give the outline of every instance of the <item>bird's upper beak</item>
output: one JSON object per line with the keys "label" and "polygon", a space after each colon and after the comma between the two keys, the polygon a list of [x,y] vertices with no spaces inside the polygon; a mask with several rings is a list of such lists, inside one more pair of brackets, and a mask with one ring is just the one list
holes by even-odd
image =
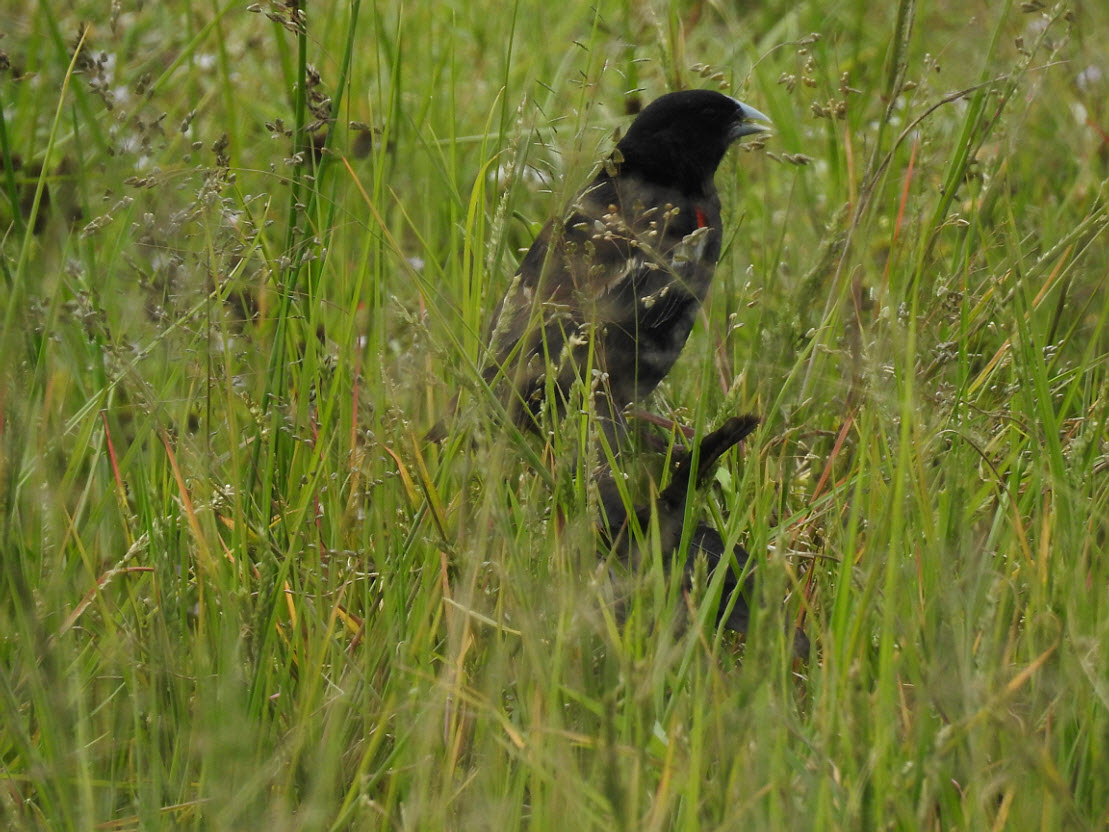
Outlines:
{"label": "bird's upper beak", "polygon": [[[730,136],[733,141],[744,136],[770,131],[772,122],[767,116],[751,106],[737,101],[740,112],[730,131]],[[767,122],[763,124],[757,122]]]}

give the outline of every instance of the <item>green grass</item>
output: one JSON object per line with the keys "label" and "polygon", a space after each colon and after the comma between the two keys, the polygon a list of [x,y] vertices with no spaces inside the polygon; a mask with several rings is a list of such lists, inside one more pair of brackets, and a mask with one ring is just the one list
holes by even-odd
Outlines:
{"label": "green grass", "polygon": [[[1109,819],[1109,669],[1109,292],[1109,136],[1109,12],[1101,4],[931,3],[874,12],[866,2],[471,4],[311,4],[302,25],[285,8],[213,3],[126,4],[42,4],[2,10],[0,240],[0,513],[0,826],[13,829],[1104,829]],[[758,556],[761,597],[748,639],[675,624],[711,587],[685,598],[654,558],[633,582],[627,621],[613,617],[609,571],[597,565],[585,459],[593,424],[574,413],[549,441],[503,436],[471,406],[462,432],[438,450],[419,440],[458,388],[476,401],[483,327],[534,231],[582,184],[624,116],[629,89],[644,102],[671,87],[722,84],[772,117],[777,131],[764,147],[733,150],[718,175],[727,221],[725,251],[702,323],[651,408],[706,430],[741,411],[765,420],[693,507]],[[816,648],[808,665],[792,660],[785,622],[801,619]]]}

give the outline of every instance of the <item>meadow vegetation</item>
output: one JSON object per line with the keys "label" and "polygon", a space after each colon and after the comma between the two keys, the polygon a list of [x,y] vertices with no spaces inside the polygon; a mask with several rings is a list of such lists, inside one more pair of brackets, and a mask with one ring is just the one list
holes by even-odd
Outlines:
{"label": "meadow vegetation", "polygon": [[[1109,208],[1109,7],[1100,2],[762,2],[366,3],[7,3],[0,7],[0,726],[0,826],[11,829],[1104,829],[1109,819],[1109,439]],[[699,580],[687,594],[654,554],[631,583],[626,619],[612,607],[613,572],[598,563],[589,480],[591,414],[571,413],[546,441],[510,433],[489,418],[478,373],[485,325],[534,233],[584,182],[636,107],[673,87],[720,87],[772,117],[775,133],[732,150],[717,176],[726,218],[724,254],[701,322],[650,409],[702,432],[741,412],[764,419],[691,508],[755,555],[759,598],[746,639],[710,626],[719,583]],[[442,447],[421,438],[459,391],[464,415]],[[814,646],[807,664],[791,654],[789,624],[802,623]]]}

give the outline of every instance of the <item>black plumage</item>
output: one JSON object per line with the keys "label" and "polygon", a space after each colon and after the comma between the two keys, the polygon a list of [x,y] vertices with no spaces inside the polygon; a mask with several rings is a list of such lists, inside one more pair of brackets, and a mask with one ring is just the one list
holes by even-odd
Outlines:
{"label": "black plumage", "polygon": [[[653,513],[657,522],[660,551],[668,567],[681,562],[687,587],[692,579],[698,558],[704,557],[710,581],[718,568],[727,570],[723,578],[720,604],[716,612],[716,621],[737,632],[745,633],[748,627],[753,587],[753,565],[748,566],[749,554],[738,544],[729,552],[720,533],[708,523],[699,520],[690,537],[689,547],[683,557],[679,551],[685,520],[687,503],[692,490],[708,480],[722,455],[755,430],[759,422],[757,417],[748,415],[730,418],[718,429],[704,436],[699,443],[695,469],[692,449],[679,452],[672,463],[670,481],[654,502],[636,506],[633,513],[638,529],[649,529]],[[611,551],[632,568],[638,567],[641,558],[626,504],[617,486],[614,474],[606,470],[597,480],[601,512],[599,528]],[[799,629],[794,635],[794,652],[802,658],[809,656],[809,640]]]}
{"label": "black plumage", "polygon": [[603,416],[617,421],[623,407],[648,395],[669,372],[689,337],[697,311],[707,294],[721,249],[722,223],[714,175],[728,147],[739,138],[768,129],[754,120],[767,120],[759,111],[715,91],[695,90],[667,94],[655,100],[640,113],[586,188],[574,198],[562,218],[548,222],[532,245],[493,317],[484,378],[506,390],[505,402],[517,423],[532,425],[550,388],[557,392],[556,411],[562,408],[575,381],[584,381]]}

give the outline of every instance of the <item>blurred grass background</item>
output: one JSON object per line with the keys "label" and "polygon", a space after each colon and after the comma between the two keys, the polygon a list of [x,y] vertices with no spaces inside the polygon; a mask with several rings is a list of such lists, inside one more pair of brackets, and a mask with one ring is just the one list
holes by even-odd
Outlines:
{"label": "blurred grass background", "polygon": [[[1109,818],[1105,755],[1109,735],[1109,493],[1106,179],[1109,174],[1109,12],[1104,3],[795,3],[643,2],[484,5],[414,1],[402,4],[4,3],[0,7],[0,211],[3,321],[0,374],[0,820],[9,829],[878,829],[1104,829]],[[457,391],[476,393],[483,327],[534,232],[583,183],[631,111],[672,87],[721,87],[771,116],[777,130],[765,144],[735,148],[717,176],[726,216],[726,248],[702,322],[652,408],[705,430],[738,412],[759,412],[765,423],[700,497],[695,510],[757,556],[760,597],[747,640],[675,622],[712,587],[684,596],[655,560],[636,583],[628,621],[613,619],[606,570],[597,567],[584,469],[588,416],[572,414],[549,444],[506,439],[475,416],[440,450],[419,440]],[[807,665],[792,659],[785,621],[802,621],[815,646]]]}

